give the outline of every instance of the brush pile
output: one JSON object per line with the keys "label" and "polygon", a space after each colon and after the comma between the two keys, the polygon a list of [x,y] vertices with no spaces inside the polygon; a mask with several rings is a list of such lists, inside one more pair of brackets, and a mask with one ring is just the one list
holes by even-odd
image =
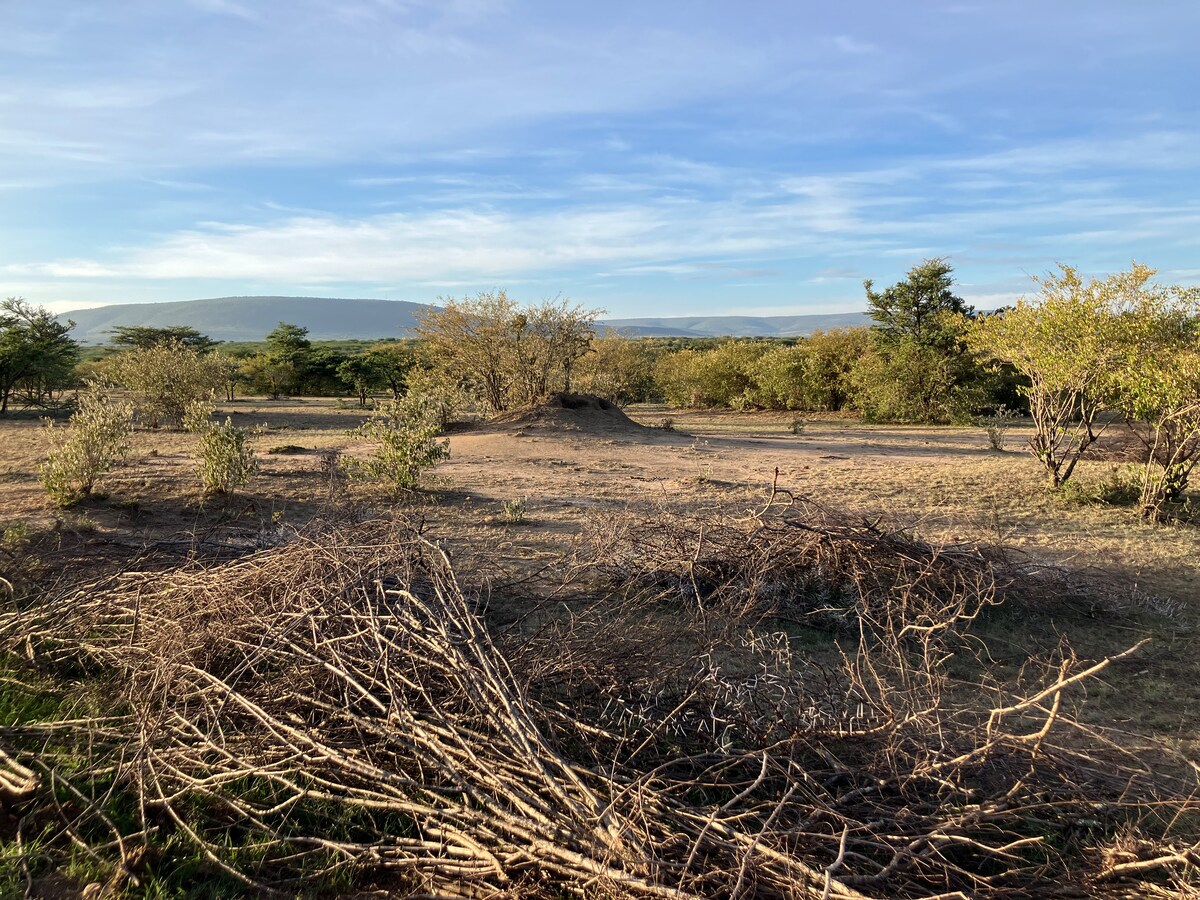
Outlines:
{"label": "brush pile", "polygon": [[[43,673],[109,683],[123,705],[116,715],[0,729],[7,757],[39,778],[39,815],[58,824],[45,831],[112,863],[114,891],[187,850],[248,890],[380,889],[404,896],[454,897],[601,896],[786,898],[1120,896],[1186,890],[1195,848],[1149,821],[1191,810],[1185,783],[1073,726],[1071,692],[1115,660],[1084,664],[1065,648],[1010,695],[985,669],[968,685],[953,676],[960,657],[977,664],[972,624],[1007,596],[1040,582],[989,550],[934,547],[908,535],[791,506],[736,523],[625,523],[598,536],[551,580],[524,588],[531,615],[503,632],[491,633],[480,586],[463,590],[444,552],[410,526],[377,523],[317,531],[239,560],[163,574],[129,573],[0,616],[0,646]],[[797,628],[833,634],[819,654],[798,650]]]}

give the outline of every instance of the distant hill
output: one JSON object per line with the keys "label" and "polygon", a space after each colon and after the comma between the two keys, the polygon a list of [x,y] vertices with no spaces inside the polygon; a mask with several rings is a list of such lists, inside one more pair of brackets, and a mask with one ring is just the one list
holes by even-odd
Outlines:
{"label": "distant hill", "polygon": [[[281,320],[306,327],[312,340],[395,338],[412,336],[418,314],[428,306],[424,304],[393,300],[254,296],[157,303],[125,304],[72,311],[58,317],[75,321],[74,338],[86,344],[106,344],[114,327],[132,325],[155,326],[188,325],[219,341],[261,341]],[[607,319],[601,324],[628,336],[697,337],[801,337],[816,330],[863,325],[870,321],[864,313],[759,317],[733,316]]]}
{"label": "distant hill", "polygon": [[416,323],[415,313],[425,309],[425,304],[391,300],[256,296],[252,297],[231,297],[174,302],[125,304],[73,311],[58,316],[60,320],[72,320],[77,324],[72,334],[79,341],[91,344],[107,343],[111,329],[117,326],[139,325],[159,327],[187,324],[217,341],[261,341],[281,320],[308,328],[310,340],[364,339],[411,336]]}
{"label": "distant hill", "polygon": [[868,325],[871,321],[866,313],[838,313],[764,317],[730,316],[646,318],[614,319],[604,320],[605,325],[621,333],[633,336],[740,337],[787,337],[806,336],[817,330]]}

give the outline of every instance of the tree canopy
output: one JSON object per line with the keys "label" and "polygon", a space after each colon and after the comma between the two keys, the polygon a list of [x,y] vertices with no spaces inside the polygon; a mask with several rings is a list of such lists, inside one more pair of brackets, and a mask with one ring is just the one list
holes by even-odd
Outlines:
{"label": "tree canopy", "polygon": [[0,304],[0,413],[7,413],[11,398],[19,392],[29,404],[42,404],[53,391],[62,389],[72,383],[74,366],[78,360],[78,344],[68,335],[75,323],[63,324],[46,308],[33,306],[22,298],[8,298]]}
{"label": "tree canopy", "polygon": [[904,280],[879,292],[875,292],[873,280],[864,280],[869,315],[875,322],[876,335],[886,341],[894,341],[907,337],[922,346],[946,349],[955,339],[953,329],[948,327],[948,318],[956,316],[970,316],[974,310],[953,292],[952,266],[943,258],[933,258],[913,267]]}
{"label": "tree canopy", "polygon": [[165,327],[143,326],[117,326],[110,330],[111,344],[120,349],[144,349],[165,344],[178,344],[201,353],[211,350],[220,344],[192,327],[184,325],[163,326]]}

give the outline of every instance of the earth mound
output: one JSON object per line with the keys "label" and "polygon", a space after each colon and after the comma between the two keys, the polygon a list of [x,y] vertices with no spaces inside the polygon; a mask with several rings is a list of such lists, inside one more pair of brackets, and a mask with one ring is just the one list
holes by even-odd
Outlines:
{"label": "earth mound", "polygon": [[594,395],[559,392],[551,396],[544,401],[504,413],[491,420],[487,425],[509,429],[528,429],[581,431],[611,434],[643,434],[652,430],[633,421],[615,403]]}

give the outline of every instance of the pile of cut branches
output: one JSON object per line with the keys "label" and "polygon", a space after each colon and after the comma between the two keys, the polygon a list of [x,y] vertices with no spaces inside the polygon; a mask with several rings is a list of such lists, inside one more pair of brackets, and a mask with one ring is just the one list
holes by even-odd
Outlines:
{"label": "pile of cut branches", "polygon": [[[1084,750],[1053,737],[1070,726],[1065,697],[1112,661],[1084,664],[1065,650],[1027,692],[1005,697],[989,682],[966,705],[946,674],[980,608],[997,598],[996,565],[987,553],[946,552],[886,530],[770,511],[749,521],[699,529],[662,521],[653,532],[615,531],[598,558],[582,559],[545,595],[566,610],[525,634],[490,635],[476,591],[462,589],[445,554],[413,528],[377,523],[318,532],[238,560],[169,574],[130,573],[0,615],[0,647],[43,673],[109,683],[123,701],[118,715],[0,728],[0,740],[11,759],[41,782],[20,813],[41,828],[41,847],[67,840],[112,867],[114,887],[135,883],[185,847],[249,889],[295,891],[322,884],[444,897],[597,895],[681,897],[1052,896],[1172,887],[1194,852],[1137,822],[1151,810],[1190,808],[1184,791],[1129,755]],[[828,664],[807,660],[778,627],[798,598],[817,599],[851,635]],[[130,798],[116,816],[114,797]]]}

